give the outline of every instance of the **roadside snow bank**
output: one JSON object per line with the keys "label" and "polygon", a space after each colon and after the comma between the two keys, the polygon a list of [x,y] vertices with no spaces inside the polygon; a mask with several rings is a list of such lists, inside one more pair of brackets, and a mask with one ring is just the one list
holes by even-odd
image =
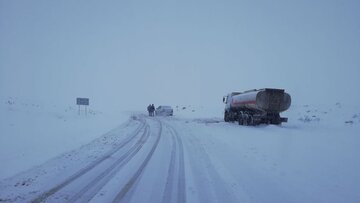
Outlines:
{"label": "roadside snow bank", "polygon": [[111,115],[90,109],[87,115],[78,115],[78,110],[76,106],[70,106],[66,107],[53,105],[46,105],[38,103],[24,101],[14,98],[1,98],[0,103],[0,162],[2,165],[0,168],[0,180],[40,164],[51,158],[60,154],[77,148],[104,134],[122,123],[128,118],[128,115]]}

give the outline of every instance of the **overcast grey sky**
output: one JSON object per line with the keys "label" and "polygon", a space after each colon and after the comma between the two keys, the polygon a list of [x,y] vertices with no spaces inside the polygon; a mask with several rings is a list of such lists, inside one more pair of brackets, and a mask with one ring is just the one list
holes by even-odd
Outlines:
{"label": "overcast grey sky", "polygon": [[356,103],[360,101],[360,8],[360,1],[320,0],[294,1],[290,0],[276,1],[176,0],[132,1],[126,0],[118,1],[66,0],[62,1],[36,0],[0,0],[0,95],[43,100],[74,103],[76,96],[90,97],[93,104],[99,106],[107,104],[112,107],[127,109],[141,108],[149,103],[162,104],[196,104],[221,105],[222,96],[229,92],[266,87],[284,88],[292,95],[294,103],[334,103],[338,101]]}

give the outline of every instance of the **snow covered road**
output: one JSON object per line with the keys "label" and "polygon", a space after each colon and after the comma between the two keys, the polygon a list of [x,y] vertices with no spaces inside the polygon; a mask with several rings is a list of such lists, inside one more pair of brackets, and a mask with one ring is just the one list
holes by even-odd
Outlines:
{"label": "snow covered road", "polygon": [[[116,138],[109,136],[102,138],[112,142],[113,147],[106,152],[102,152],[96,156],[96,159],[91,158],[87,160],[82,159],[80,163],[73,163],[71,166],[63,157],[76,156],[80,153],[91,154],[104,146],[90,144],[91,146],[59,157],[31,171],[25,173],[20,176],[32,176],[30,183],[21,184],[17,184],[15,188],[9,187],[1,192],[3,196],[5,191],[11,195],[5,198],[1,196],[0,201],[11,202],[15,201],[48,202],[110,202],[133,201],[137,202],[141,201],[186,202],[185,182],[184,159],[183,145],[181,139],[173,127],[160,119],[154,118],[145,118],[143,115],[132,119],[115,131],[125,131],[127,135]],[[64,174],[63,178],[58,178],[62,170],[55,172],[52,170],[54,165],[58,168],[64,168]],[[13,192],[18,193],[15,197],[10,197]],[[38,171],[44,172],[39,178]]]}
{"label": "snow covered road", "polygon": [[[328,129],[310,127],[306,129],[299,129],[295,126],[267,126],[249,127],[223,122],[217,119],[188,119],[161,117],[149,117],[139,114],[130,118],[126,123],[84,146],[78,149],[61,155],[37,167],[0,182],[0,202],[343,202],[356,202],[360,200],[358,171],[360,164],[351,157],[358,149],[359,140],[350,134],[358,130],[352,129],[346,140],[339,142],[339,136],[346,132],[333,130],[332,136],[327,134]],[[347,149],[343,152],[334,152],[335,142],[338,149]],[[319,137],[310,142],[309,141],[314,134]]]}

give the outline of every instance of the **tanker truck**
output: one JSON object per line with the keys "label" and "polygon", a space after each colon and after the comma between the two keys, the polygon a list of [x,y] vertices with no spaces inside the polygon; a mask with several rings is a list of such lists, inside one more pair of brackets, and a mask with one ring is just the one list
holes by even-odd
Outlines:
{"label": "tanker truck", "polygon": [[255,89],[242,92],[233,92],[223,97],[223,102],[225,103],[224,120],[226,122],[233,122],[235,121],[239,123],[239,125],[249,125],[270,124],[280,125],[283,122],[287,122],[287,118],[280,117],[280,112],[286,111],[290,107],[291,101],[291,96],[282,89],[265,88],[263,89]]}

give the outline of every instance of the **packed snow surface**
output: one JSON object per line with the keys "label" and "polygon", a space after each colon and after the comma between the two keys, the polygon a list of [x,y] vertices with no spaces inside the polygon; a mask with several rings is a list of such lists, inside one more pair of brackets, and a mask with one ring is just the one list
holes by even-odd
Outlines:
{"label": "packed snow surface", "polygon": [[[6,108],[1,109],[6,116],[1,118],[1,156],[2,168],[0,186],[0,202],[21,202],[36,201],[59,202],[71,201],[80,202],[259,202],[360,202],[360,163],[358,158],[360,141],[360,109],[335,104],[327,107],[295,106],[281,116],[289,117],[289,122],[282,125],[239,126],[235,123],[225,123],[222,119],[222,109],[190,106],[174,106],[174,117],[149,117],[142,113],[135,113],[118,120],[118,127],[109,122],[107,134],[102,132],[107,126],[103,123],[98,130],[96,123],[106,118],[100,114],[89,118],[78,117],[75,110],[61,113],[62,117],[58,118],[59,114],[48,115],[38,113],[47,111],[28,111],[20,110],[12,104],[5,104]],[[22,172],[9,175],[10,168],[20,169],[23,164]],[[34,127],[32,119],[43,119],[48,118]],[[25,119],[32,120],[30,124],[26,124]],[[89,131],[81,131],[87,128],[93,129]],[[24,147],[17,147],[14,142]],[[35,131],[39,128],[45,131]]]}
{"label": "packed snow surface", "polygon": [[125,115],[116,116],[87,108],[87,113],[85,116],[85,110],[83,106],[79,114],[77,105],[69,106],[65,106],[42,104],[41,102],[24,100],[16,98],[1,98],[0,100],[0,163],[4,163],[0,168],[0,179],[6,178],[20,172],[25,169],[38,165],[53,157],[70,150],[78,148],[112,129],[124,122],[129,117]]}

